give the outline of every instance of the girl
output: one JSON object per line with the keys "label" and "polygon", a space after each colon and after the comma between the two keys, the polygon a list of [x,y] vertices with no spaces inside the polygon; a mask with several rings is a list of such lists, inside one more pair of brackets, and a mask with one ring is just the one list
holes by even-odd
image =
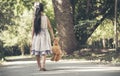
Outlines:
{"label": "girl", "polygon": [[[32,49],[32,55],[33,53],[36,57],[37,63],[40,70],[41,71],[46,71],[45,67],[46,57],[47,54],[50,53],[51,47],[51,37],[53,41],[54,40],[54,36],[52,27],[51,26],[50,22],[46,15],[44,15],[43,10],[44,12],[44,8],[42,3],[38,3],[36,6],[35,15],[33,28],[32,33],[32,47],[31,51]],[[50,30],[50,35],[49,33]],[[48,30],[49,28],[49,32]]]}

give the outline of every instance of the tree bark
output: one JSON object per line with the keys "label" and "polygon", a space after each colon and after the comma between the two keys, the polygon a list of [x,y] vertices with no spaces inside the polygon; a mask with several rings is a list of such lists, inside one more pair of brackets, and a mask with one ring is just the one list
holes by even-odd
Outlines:
{"label": "tree bark", "polygon": [[21,51],[21,55],[24,56],[24,47],[21,43],[20,49]]}
{"label": "tree bark", "polygon": [[103,48],[106,48],[105,42],[105,38],[102,38],[102,44]]}
{"label": "tree bark", "polygon": [[62,48],[62,50],[63,50],[69,54],[73,52],[73,51],[78,49],[78,45],[79,46],[77,41],[75,37],[74,30],[73,17],[73,13],[72,6],[70,2],[70,0],[52,0],[53,2],[54,10],[55,14],[55,18],[57,26],[58,35],[60,38],[60,44]]}
{"label": "tree bark", "polygon": [[117,16],[117,0],[115,0],[114,10],[115,8],[114,13],[114,27],[115,39],[114,37],[115,45],[115,49],[119,48],[118,47],[118,39],[117,26],[117,20],[116,22]]}

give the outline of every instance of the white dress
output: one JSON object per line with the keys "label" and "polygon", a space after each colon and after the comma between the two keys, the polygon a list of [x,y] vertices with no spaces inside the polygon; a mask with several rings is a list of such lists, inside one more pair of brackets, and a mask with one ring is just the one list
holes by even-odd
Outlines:
{"label": "white dress", "polygon": [[35,51],[39,52],[48,51],[49,50],[50,52],[51,48],[51,42],[50,35],[48,29],[47,25],[48,27],[47,20],[47,16],[43,15],[45,16],[41,16],[41,32],[40,33],[36,35],[37,34],[34,34],[32,44],[32,51],[33,51],[37,52]]}

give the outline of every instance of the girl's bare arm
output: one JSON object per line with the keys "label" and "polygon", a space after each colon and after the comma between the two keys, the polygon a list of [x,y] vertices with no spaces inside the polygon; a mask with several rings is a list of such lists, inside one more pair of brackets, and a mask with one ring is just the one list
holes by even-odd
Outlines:
{"label": "girl's bare arm", "polygon": [[50,21],[47,17],[48,28],[51,34],[52,38],[53,41],[54,39],[54,34],[53,29],[51,25]]}

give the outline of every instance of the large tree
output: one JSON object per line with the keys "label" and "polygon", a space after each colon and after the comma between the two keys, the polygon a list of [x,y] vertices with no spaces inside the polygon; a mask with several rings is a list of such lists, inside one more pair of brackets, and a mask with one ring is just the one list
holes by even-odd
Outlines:
{"label": "large tree", "polygon": [[54,10],[55,14],[55,18],[57,27],[58,35],[60,38],[60,44],[62,48],[62,50],[66,51],[69,55],[71,53],[78,48],[78,46],[79,46],[77,41],[75,37],[74,30],[73,16],[73,12],[72,7],[70,1],[71,0],[52,0],[53,2]]}

